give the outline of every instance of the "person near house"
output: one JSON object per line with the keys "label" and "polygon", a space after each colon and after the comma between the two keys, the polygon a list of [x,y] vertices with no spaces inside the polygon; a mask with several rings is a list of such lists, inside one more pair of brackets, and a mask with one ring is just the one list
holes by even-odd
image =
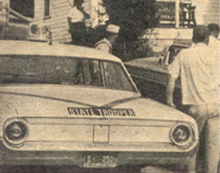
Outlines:
{"label": "person near house", "polygon": [[108,39],[104,38],[102,40],[98,41],[95,45],[95,49],[99,50],[100,51],[111,53],[112,51],[112,46]]}
{"label": "person near house", "polygon": [[104,0],[83,0],[82,7],[82,11],[84,15],[85,19],[84,24],[85,22],[86,30],[86,41],[85,46],[92,47],[94,47],[95,44],[104,38],[106,33],[106,29],[109,24],[109,16],[107,11],[106,2],[105,4]]}
{"label": "person near house", "polygon": [[73,45],[74,44],[79,45],[85,45],[86,29],[84,21],[84,15],[81,11],[80,9],[81,5],[79,0],[76,1],[74,1],[74,5],[73,6],[70,10],[67,16],[67,19],[69,27],[69,32],[71,35]]}
{"label": "person near house", "polygon": [[112,46],[115,42],[116,38],[117,39],[120,27],[116,25],[110,24],[109,24],[106,29],[106,37],[108,38],[104,38],[96,43],[95,45],[95,49],[102,51],[109,52],[107,53],[112,53]]}
{"label": "person near house", "polygon": [[[182,50],[177,56],[170,66],[166,92],[166,101],[169,106],[175,107],[173,100],[173,95],[176,78],[181,77],[181,86],[183,111],[193,117],[196,121],[198,125],[198,130],[200,134],[208,120],[214,117],[219,117],[219,57],[212,50],[208,45],[209,37],[209,31],[207,27],[203,25],[199,25],[194,28],[193,32],[193,36],[192,40],[196,44],[188,49]],[[218,163],[219,159],[219,144],[215,144],[215,143],[211,141],[206,144],[205,148],[209,148],[210,150],[205,157],[206,165],[206,172],[215,173],[217,172]],[[205,134],[212,135],[208,125],[205,129],[209,132]],[[217,122],[217,129],[218,127],[218,120]]]}

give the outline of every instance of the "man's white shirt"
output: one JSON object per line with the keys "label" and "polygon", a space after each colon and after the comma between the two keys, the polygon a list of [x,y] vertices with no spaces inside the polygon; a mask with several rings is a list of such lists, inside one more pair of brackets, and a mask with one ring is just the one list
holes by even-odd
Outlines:
{"label": "man's white shirt", "polygon": [[181,77],[182,99],[182,103],[185,105],[211,104],[218,103],[219,101],[219,56],[215,53],[214,49],[207,45],[203,43],[198,43],[188,49],[182,50],[177,56],[171,65],[169,71],[170,75],[175,79],[179,76]]}

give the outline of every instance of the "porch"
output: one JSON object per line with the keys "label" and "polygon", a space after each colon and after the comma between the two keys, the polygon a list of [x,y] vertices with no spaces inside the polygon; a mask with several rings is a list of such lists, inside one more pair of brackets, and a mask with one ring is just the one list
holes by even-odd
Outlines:
{"label": "porch", "polygon": [[195,14],[196,6],[193,6],[192,4],[192,0],[156,0],[157,11],[156,14],[159,21],[158,26],[158,27],[165,28],[190,28],[195,26],[196,24]]}

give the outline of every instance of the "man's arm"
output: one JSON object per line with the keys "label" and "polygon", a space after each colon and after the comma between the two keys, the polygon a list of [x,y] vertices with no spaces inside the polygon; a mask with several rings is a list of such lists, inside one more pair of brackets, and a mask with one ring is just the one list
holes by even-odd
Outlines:
{"label": "man's arm", "polygon": [[175,108],[175,106],[173,102],[173,94],[175,85],[175,81],[176,79],[174,78],[170,75],[169,75],[167,80],[166,91],[166,97],[165,95],[166,99],[166,104],[170,106]]}

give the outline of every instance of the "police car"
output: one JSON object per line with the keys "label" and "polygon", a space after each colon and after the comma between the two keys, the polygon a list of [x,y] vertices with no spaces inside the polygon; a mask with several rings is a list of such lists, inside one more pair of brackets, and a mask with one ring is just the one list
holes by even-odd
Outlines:
{"label": "police car", "polygon": [[0,161],[0,165],[73,165],[85,168],[110,168],[128,165],[139,165],[143,166],[152,165],[187,165],[190,172],[195,166],[195,155],[198,145],[198,132],[196,123],[194,119],[172,108],[152,100],[142,97],[122,62],[115,56],[89,48],[64,44],[49,44],[41,42],[15,41],[0,41]]}

